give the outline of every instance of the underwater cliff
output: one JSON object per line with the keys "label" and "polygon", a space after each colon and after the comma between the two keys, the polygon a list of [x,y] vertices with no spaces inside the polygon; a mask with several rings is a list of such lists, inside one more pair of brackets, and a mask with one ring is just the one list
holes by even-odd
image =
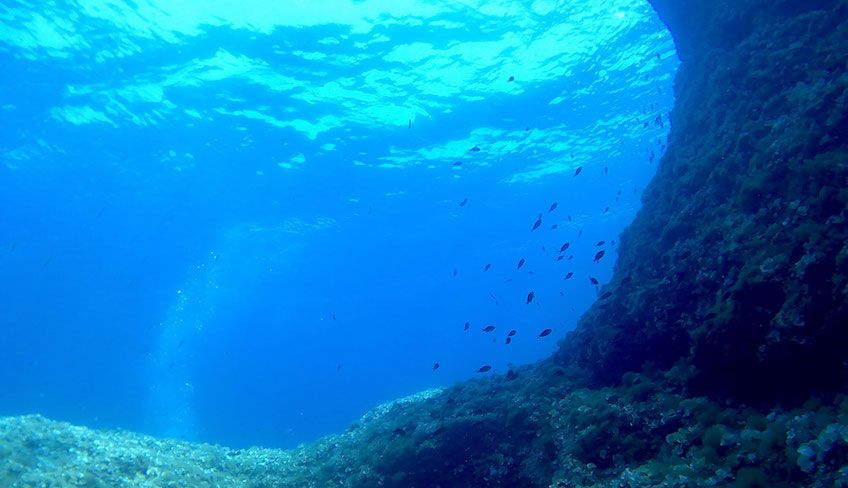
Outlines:
{"label": "underwater cliff", "polygon": [[[676,363],[692,369],[687,385],[697,392],[755,402],[805,398],[812,390],[837,388],[844,383],[845,305],[846,205],[845,140],[846,131],[845,57],[838,52],[846,39],[845,2],[744,2],[722,7],[696,7],[688,2],[656,4],[661,15],[666,15],[684,61],[676,82],[677,101],[668,152],[644,198],[641,213],[622,237],[622,249],[606,308],[593,310],[564,348],[561,357],[585,367],[599,383],[617,382],[624,371],[637,370],[648,360],[665,370]],[[682,15],[699,11],[704,27],[688,26]]]}
{"label": "underwater cliff", "polygon": [[600,291],[612,294],[591,308],[551,359],[499,376],[421,393],[374,409],[345,432],[293,450],[250,449],[242,450],[164,440],[122,432],[98,432],[34,416],[0,419],[0,479],[4,486],[118,486],[373,487],[524,486],[533,487],[848,486],[848,339],[848,56],[848,0],[768,0],[715,1],[651,0],[675,38],[682,63],[675,84],[676,100],[668,146],[635,220],[622,237],[613,280]]}

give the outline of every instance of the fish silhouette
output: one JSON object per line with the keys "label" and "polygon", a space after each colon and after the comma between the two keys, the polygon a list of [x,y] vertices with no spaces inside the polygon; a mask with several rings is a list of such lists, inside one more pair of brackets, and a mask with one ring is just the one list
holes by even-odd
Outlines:
{"label": "fish silhouette", "polygon": [[540,213],[531,230],[531,231],[535,231],[537,229],[541,226],[542,222],[541,214]]}

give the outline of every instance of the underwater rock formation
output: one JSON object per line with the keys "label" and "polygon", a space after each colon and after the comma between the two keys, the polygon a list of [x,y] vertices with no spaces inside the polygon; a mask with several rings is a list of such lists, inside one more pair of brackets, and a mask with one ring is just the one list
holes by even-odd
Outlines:
{"label": "underwater rock formation", "polygon": [[811,391],[825,391],[844,385],[848,352],[848,306],[848,220],[848,81],[845,52],[848,48],[848,4],[843,1],[744,1],[738,2],[654,0],[654,4],[674,35],[683,61],[676,82],[676,101],[666,154],[645,196],[640,214],[622,236],[620,254],[605,309],[593,308],[563,345],[558,359],[584,367],[597,385],[615,384],[626,371],[639,371],[648,363],[665,370],[676,364],[688,369],[691,392],[748,401],[803,400]]}
{"label": "underwater rock formation", "polygon": [[620,256],[605,305],[592,307],[552,360],[517,369],[515,376],[477,380],[380,406],[343,433],[291,451],[252,449],[238,451],[119,433],[99,433],[33,417],[0,420],[0,482],[8,486],[124,486],[375,487],[524,486],[533,487],[848,486],[848,398],[845,394],[848,273],[848,98],[848,1],[837,0],[651,0],[675,37],[681,59],[668,149],[644,198],[644,207],[621,239]]}
{"label": "underwater rock formation", "polygon": [[92,488],[137,487],[235,487],[268,488],[501,486],[506,487],[663,487],[728,486],[738,487],[847,486],[848,466],[848,396],[841,395],[827,404],[813,399],[792,410],[775,409],[767,412],[741,406],[731,407],[703,398],[688,398],[643,375],[628,374],[621,386],[592,389],[577,387],[568,376],[556,374],[559,370],[543,369],[523,382],[475,381],[450,390],[426,392],[375,408],[345,432],[293,450],[251,448],[241,450],[155,438],[126,432],[96,431],[34,416],[0,419],[0,485],[9,487],[72,486]]}

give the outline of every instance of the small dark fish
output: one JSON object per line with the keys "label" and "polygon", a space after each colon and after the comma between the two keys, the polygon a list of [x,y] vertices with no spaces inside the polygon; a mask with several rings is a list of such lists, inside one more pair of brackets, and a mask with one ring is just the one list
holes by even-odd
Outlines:
{"label": "small dark fish", "polygon": [[528,126],[527,128],[526,126],[524,130],[525,132],[530,131],[530,127]]}
{"label": "small dark fish", "polygon": [[559,251],[561,253],[562,253],[569,248],[570,244],[571,243],[567,242],[563,244]]}
{"label": "small dark fish", "polygon": [[604,169],[605,176],[608,175],[608,167],[605,166]]}
{"label": "small dark fish", "polygon": [[573,255],[569,255],[567,260],[569,260],[569,261],[573,259],[574,257]]}
{"label": "small dark fish", "polygon": [[567,214],[568,221],[571,222],[572,220],[572,218],[570,214],[568,216]]}
{"label": "small dark fish", "polygon": [[625,285],[631,282],[632,281],[632,277],[631,276],[627,276],[621,280],[621,284],[624,285]]}
{"label": "small dark fish", "polygon": [[598,262],[603,258],[605,254],[605,250],[600,250],[595,256],[593,262]]}
{"label": "small dark fish", "polygon": [[495,303],[496,306],[500,304],[499,303],[497,299],[494,295],[490,293],[490,297],[492,298]]}
{"label": "small dark fish", "polygon": [[435,370],[439,369],[440,365],[438,362],[435,362],[433,366],[433,370]]}
{"label": "small dark fish", "polygon": [[540,338],[543,337],[550,335],[552,331],[552,329],[548,328],[540,332],[541,333],[537,336],[540,337]]}
{"label": "small dark fish", "polygon": [[464,198],[459,204],[461,207],[466,205],[468,201],[468,198]]}
{"label": "small dark fish", "polygon": [[514,76],[509,76],[508,81],[509,82],[513,82],[515,80]]}
{"label": "small dark fish", "polygon": [[556,229],[558,228],[558,224],[554,224],[549,228],[552,230]]}
{"label": "small dark fish", "polygon": [[565,296],[565,293],[562,291],[561,291],[558,293],[562,296]]}
{"label": "small dark fish", "polygon": [[412,127],[412,121],[410,118],[408,121],[408,129],[411,129]]}
{"label": "small dark fish", "polygon": [[546,248],[543,244],[543,246],[541,246],[542,251],[545,252],[546,252]]}
{"label": "small dark fish", "polygon": [[487,263],[484,267],[484,272],[488,271],[491,267],[491,263]]}
{"label": "small dark fish", "polygon": [[568,272],[565,277],[564,279],[567,280],[573,277],[574,272]]}
{"label": "small dark fish", "polygon": [[610,209],[610,208],[611,207],[607,206],[604,211],[604,213],[608,213]]}
{"label": "small dark fish", "polygon": [[525,259],[523,258],[521,258],[520,261],[519,261],[516,269],[518,270],[519,269],[525,264]]}
{"label": "small dark fish", "polygon": [[469,330],[470,326],[470,324],[467,320],[464,325],[464,331],[465,331]]}
{"label": "small dark fish", "polygon": [[657,53],[656,56],[657,60],[661,60],[661,56],[660,53]]}
{"label": "small dark fish", "polygon": [[455,267],[452,272],[453,276],[457,276],[458,272],[458,271]]}
{"label": "small dark fish", "polygon": [[582,230],[581,228],[578,232],[578,237],[582,236]]}
{"label": "small dark fish", "polygon": [[406,434],[405,430],[401,428],[397,428],[393,430],[392,433],[397,436],[405,436]]}
{"label": "small dark fish", "polygon": [[556,202],[552,203],[549,209],[549,212],[553,212],[558,206],[558,204],[559,203]]}
{"label": "small dark fish", "polygon": [[579,175],[582,171],[582,165],[575,170],[574,177],[575,175],[575,177]]}
{"label": "small dark fish", "polygon": [[492,367],[488,365],[483,365],[485,366],[480,367],[477,372],[480,373],[485,373],[491,370],[492,368]]}
{"label": "small dark fish", "polygon": [[612,292],[606,291],[608,292],[603,293],[599,298],[602,300],[604,300],[612,296]]}
{"label": "small dark fish", "polygon": [[342,367],[343,366],[339,363],[338,365],[337,363],[337,371],[340,371]]}
{"label": "small dark fish", "polygon": [[599,281],[595,278],[591,276],[589,276],[589,278],[590,282],[594,285],[598,285],[599,283]]}
{"label": "small dark fish", "polygon": [[185,340],[184,339],[179,341],[176,347],[178,350],[185,342]]}
{"label": "small dark fish", "polygon": [[606,242],[607,241],[601,240],[596,243],[596,246],[603,246]]}
{"label": "small dark fish", "polygon": [[495,326],[491,325],[488,325],[481,330],[484,332],[491,332],[495,330]]}
{"label": "small dark fish", "polygon": [[477,146],[473,146],[470,150],[470,151],[475,152],[479,152],[481,149]]}
{"label": "small dark fish", "polygon": [[556,261],[560,261],[564,259],[564,255],[559,255],[556,259]]}
{"label": "small dark fish", "polygon": [[541,226],[542,222],[541,215],[540,213],[531,230],[532,231],[534,231]]}
{"label": "small dark fish", "polygon": [[575,158],[572,152],[570,155],[572,160],[573,159]]}
{"label": "small dark fish", "polygon": [[512,339],[511,337],[507,337],[505,340],[505,344],[507,345],[511,343]]}
{"label": "small dark fish", "polygon": [[332,320],[336,320],[336,315],[334,314],[332,314]]}
{"label": "small dark fish", "polygon": [[508,371],[506,375],[506,380],[509,381],[515,380],[518,376],[513,370],[508,370]]}
{"label": "small dark fish", "polygon": [[528,304],[532,302],[535,296],[535,294],[532,290],[531,292],[529,292],[527,296],[526,303]]}
{"label": "small dark fish", "polygon": [[513,329],[514,330],[510,330],[507,336],[510,337],[515,336],[517,332],[517,331]]}
{"label": "small dark fish", "polygon": [[463,163],[463,161],[457,161],[453,163],[453,166],[457,167],[462,165]]}

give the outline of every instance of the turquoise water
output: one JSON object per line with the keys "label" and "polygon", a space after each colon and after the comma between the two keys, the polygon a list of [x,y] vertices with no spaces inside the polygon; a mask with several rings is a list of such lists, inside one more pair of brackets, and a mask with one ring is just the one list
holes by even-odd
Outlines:
{"label": "turquoise water", "polygon": [[35,413],[94,427],[118,427],[147,433],[233,445],[288,446],[342,429],[378,402],[545,358],[597,297],[590,276],[602,283],[610,277],[619,233],[638,211],[640,194],[665,146],[677,59],[670,36],[645,1],[318,2],[143,1],[5,2],[0,6],[0,124],[0,331],[0,415]]}

